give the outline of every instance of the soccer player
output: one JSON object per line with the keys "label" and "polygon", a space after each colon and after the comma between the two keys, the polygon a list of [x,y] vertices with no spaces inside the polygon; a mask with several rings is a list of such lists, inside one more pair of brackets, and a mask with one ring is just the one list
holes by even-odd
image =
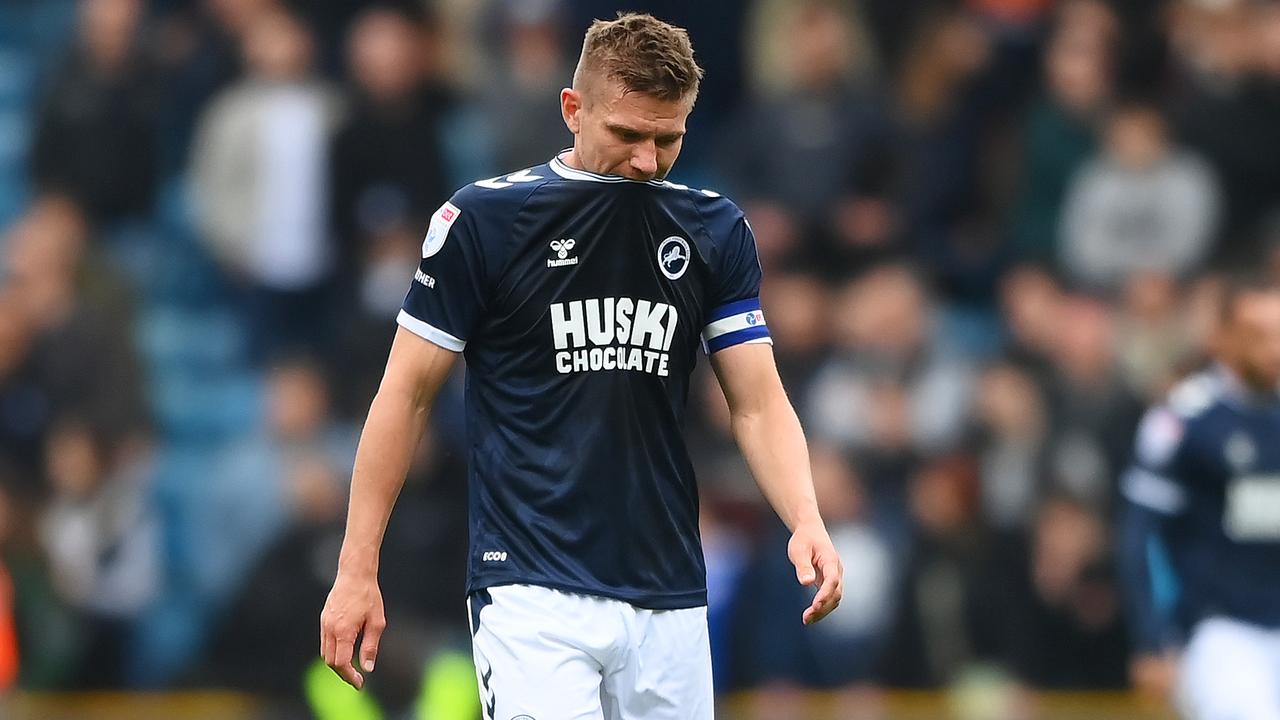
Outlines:
{"label": "soccer player", "polygon": [[639,13],[590,26],[571,88],[561,91],[562,113],[575,143],[545,164],[472,184],[459,191],[433,215],[379,391],[372,404],[355,463],[345,538],[334,585],[321,617],[321,651],[327,663],[358,689],[373,666],[385,620],[377,580],[379,546],[388,517],[434,397],[460,353],[466,357],[470,482],[469,604],[475,661],[485,715],[489,720],[593,718],[699,720],[714,716],[695,475],[681,435],[690,377],[699,349],[707,354],[728,399],[735,436],[761,489],[792,534],[787,551],[800,583],[818,587],[800,621],[813,624],[831,612],[842,599],[842,566],[818,512],[803,432],[780,383],[758,294],[761,274],[751,230],[741,211],[725,197],[664,180],[680,151],[701,76],[685,31]]}
{"label": "soccer player", "polygon": [[[1172,690],[1177,703],[1191,720],[1280,720],[1280,287],[1245,283],[1232,288],[1225,296],[1216,350],[1218,364],[1175,387],[1164,404],[1149,411],[1139,430],[1134,465],[1121,481],[1129,505],[1122,530],[1121,557],[1129,587],[1130,619],[1138,650],[1132,666],[1135,685],[1153,695]],[[1178,661],[1173,658],[1184,631],[1187,641]]]}

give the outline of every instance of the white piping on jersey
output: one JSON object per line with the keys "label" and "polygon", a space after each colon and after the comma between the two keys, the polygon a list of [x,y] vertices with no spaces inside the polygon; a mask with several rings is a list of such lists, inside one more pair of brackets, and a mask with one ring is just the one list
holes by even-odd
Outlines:
{"label": "white piping on jersey", "polygon": [[616,175],[603,175],[570,167],[561,160],[561,156],[570,150],[566,149],[557,154],[548,164],[552,171],[561,177],[567,179],[595,182],[616,183],[627,182],[645,184],[656,187],[666,187],[681,190],[700,192],[707,197],[714,198],[719,198],[722,194],[706,189],[694,189],[689,186],[667,180],[656,180],[640,181]]}
{"label": "white piping on jersey", "polygon": [[461,352],[465,349],[466,341],[452,335],[411,315],[406,311],[402,309],[397,316],[397,323],[422,338],[447,350],[455,352]]}

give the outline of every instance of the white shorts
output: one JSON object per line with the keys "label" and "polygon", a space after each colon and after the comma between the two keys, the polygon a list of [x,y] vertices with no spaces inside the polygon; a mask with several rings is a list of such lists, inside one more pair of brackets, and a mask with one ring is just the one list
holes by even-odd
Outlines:
{"label": "white shorts", "polygon": [[492,587],[468,599],[472,620],[473,648],[484,720],[711,720],[713,716],[713,689],[706,607],[648,611],[617,600],[574,594],[537,586],[515,585]]}
{"label": "white shorts", "polygon": [[1230,619],[1217,617],[1204,620],[1196,626],[1184,653],[1178,679],[1177,698],[1181,710],[1191,720],[1280,720],[1280,631],[1257,627]]}

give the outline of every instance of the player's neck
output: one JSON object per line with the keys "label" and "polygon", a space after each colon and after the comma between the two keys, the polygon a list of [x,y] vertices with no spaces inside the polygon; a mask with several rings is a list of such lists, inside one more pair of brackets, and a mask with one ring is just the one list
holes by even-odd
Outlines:
{"label": "player's neck", "polygon": [[569,168],[587,172],[596,172],[586,167],[581,161],[576,147],[570,149],[562,155],[560,157],[561,162]]}
{"label": "player's neck", "polygon": [[1277,386],[1257,377],[1255,374],[1248,372],[1247,368],[1227,362],[1222,362],[1221,367],[1228,379],[1235,387],[1237,393],[1244,398],[1253,401],[1274,402],[1280,390]]}
{"label": "player's neck", "polygon": [[613,171],[609,168],[591,167],[583,158],[576,145],[559,157],[561,163],[572,169],[589,173],[600,176],[613,177],[626,177]]}

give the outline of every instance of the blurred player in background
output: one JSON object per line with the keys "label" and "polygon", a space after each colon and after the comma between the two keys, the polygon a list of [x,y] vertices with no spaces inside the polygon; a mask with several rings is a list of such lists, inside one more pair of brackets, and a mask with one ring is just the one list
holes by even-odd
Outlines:
{"label": "blurred player in background", "polygon": [[373,666],[385,621],[376,572],[383,531],[435,395],[461,353],[466,355],[470,477],[470,543],[468,595],[475,661],[486,718],[624,718],[705,719],[713,716],[704,561],[699,538],[697,486],[681,432],[690,379],[699,347],[708,355],[727,398],[736,438],[765,496],[793,533],[787,550],[800,583],[819,586],[801,620],[816,623],[841,601],[842,566],[818,511],[804,435],[778,377],[759,297],[761,273],[752,232],[738,206],[717,194],[665,181],[678,155],[702,74],[685,31],[642,14],[627,14],[589,28],[571,89],[561,91],[561,106],[575,145],[541,165],[464,187],[433,215],[379,392],[373,400],[355,464],[346,534],[337,576],[321,618],[321,651],[327,663],[358,689]]}
{"label": "blurred player in background", "polygon": [[[1135,463],[1121,483],[1128,504],[1121,551],[1130,587],[1131,621],[1138,651],[1132,667],[1135,685],[1155,695],[1173,690],[1178,704],[1191,720],[1280,720],[1280,286],[1241,283],[1225,296],[1214,366],[1175,387],[1166,403],[1149,411],[1138,433]],[[1177,660],[1172,648],[1182,644],[1185,630],[1185,644]]]}

